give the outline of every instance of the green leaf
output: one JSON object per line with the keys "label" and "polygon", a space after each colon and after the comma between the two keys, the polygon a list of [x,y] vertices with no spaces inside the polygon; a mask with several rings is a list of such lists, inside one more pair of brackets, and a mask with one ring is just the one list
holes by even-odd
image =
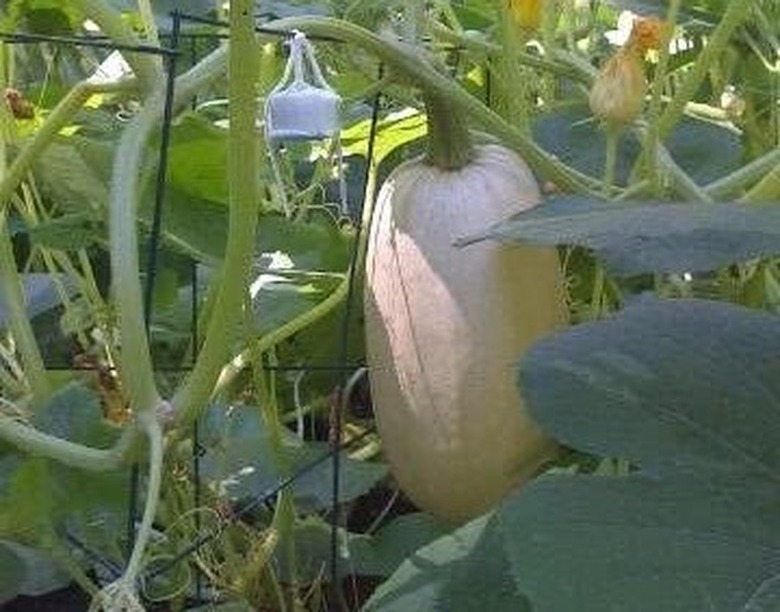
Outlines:
{"label": "green leaf", "polygon": [[228,200],[227,170],[227,130],[216,127],[206,119],[194,114],[188,113],[178,120],[172,130],[171,143],[168,155],[168,178],[169,184],[188,196],[226,204]]}
{"label": "green leaf", "polygon": [[[63,569],[61,565],[45,550],[28,546],[15,542],[0,540],[0,550],[9,549],[16,555],[23,578],[15,585],[19,590],[19,595],[35,597],[49,592],[67,587],[71,582],[71,578]],[[7,575],[2,572],[2,561],[0,561],[0,574],[5,580]],[[0,587],[0,604],[2,601],[2,587]]]}
{"label": "green leaf", "polygon": [[363,608],[364,612],[471,612],[484,609],[493,612],[531,612],[529,601],[517,590],[510,573],[507,559],[502,549],[498,531],[492,528],[492,517],[488,515],[472,522],[420,549],[405,561],[391,577],[377,589]]}
{"label": "green leaf", "polygon": [[[425,136],[427,132],[427,126],[425,114],[413,109],[406,109],[403,111],[392,114],[380,121],[377,127],[376,137],[373,154],[374,162],[378,164],[388,155],[401,146]],[[341,138],[345,154],[367,156],[369,139],[371,128],[371,119],[366,119],[346,129],[342,133]]]}
{"label": "green leaf", "polygon": [[3,578],[0,581],[0,605],[16,597],[20,593],[19,589],[24,579],[25,573],[25,569],[21,559],[17,556],[12,548],[0,540],[0,576]]}
{"label": "green leaf", "polygon": [[41,222],[28,228],[27,232],[32,242],[45,248],[67,251],[75,251],[79,249],[86,248],[91,244],[105,238],[106,232],[95,224],[96,216],[91,213],[80,212],[65,215]]}
{"label": "green leaf", "polygon": [[110,426],[104,421],[99,398],[94,392],[78,383],[72,383],[57,393],[52,399],[49,404],[35,414],[33,424],[40,430],[63,439],[76,443],[97,447],[109,447],[118,436],[118,429]]}
{"label": "green leaf", "polygon": [[612,203],[574,197],[557,199],[498,224],[481,233],[458,241],[461,246],[489,238],[505,242],[528,242],[538,244],[571,244],[592,248],[614,274],[631,275],[649,272],[675,272],[712,270],[735,262],[780,253],[780,207],[761,207],[738,203],[697,204],[689,203]]}
{"label": "green leaf", "polygon": [[350,563],[356,573],[362,575],[388,576],[409,556],[416,550],[449,532],[450,528],[429,515],[422,513],[412,513],[399,516],[383,527],[374,536],[356,536],[350,547]]}
{"label": "green leaf", "polygon": [[[732,128],[685,116],[664,143],[675,162],[698,184],[706,184],[739,168],[742,162],[742,150],[739,136]],[[562,110],[544,114],[534,122],[533,133],[536,141],[544,148],[581,172],[593,176],[601,176],[604,170],[606,146],[605,131],[593,117],[584,97],[580,102],[565,106]],[[616,177],[618,184],[626,184],[640,150],[640,145],[635,138],[622,135],[618,142]]]}
{"label": "green leaf", "polygon": [[[10,525],[16,533],[28,537],[49,535],[48,528],[67,523],[71,532],[98,549],[122,536],[122,526],[126,517],[129,475],[127,469],[107,472],[86,472],[38,457],[29,457],[16,462],[11,455],[2,465],[13,470],[10,474],[6,491],[0,490],[0,502],[10,518]],[[35,414],[33,423],[38,429],[66,440],[99,448],[109,447],[117,438],[119,430],[104,423],[98,397],[91,391],[75,383],[61,390],[47,406]]]}
{"label": "green leaf", "polygon": [[[284,472],[279,463],[287,463],[291,475],[304,469],[295,480],[293,487],[299,506],[316,509],[328,507],[331,503],[332,477],[332,462],[328,456],[330,449],[327,443],[303,442],[287,431],[283,432],[282,456],[276,456],[268,433],[257,408],[243,407],[227,410],[213,406],[208,413],[203,426],[204,444],[208,449],[201,463],[203,477],[214,484],[220,492],[235,500],[261,497],[270,493],[284,480]],[[338,501],[347,502],[365,493],[387,474],[387,467],[383,464],[352,460],[343,456],[341,460],[342,485]]]}
{"label": "green leaf", "polygon": [[[100,145],[91,145],[76,137],[68,138],[63,137],[50,144],[36,160],[33,168],[42,191],[54,204],[74,213],[100,214],[106,208],[108,200],[108,184],[105,178],[105,172],[100,172],[100,165],[96,166],[94,156],[82,151],[88,151]],[[101,164],[111,164],[112,152],[108,145],[103,145],[105,153]],[[89,161],[84,158],[89,154]]]}
{"label": "green leaf", "polygon": [[586,476],[545,478],[515,495],[498,511],[497,525],[518,583],[538,610],[559,610],[648,612],[660,610],[683,612],[694,610],[733,611],[739,609],[760,582],[777,571],[779,520],[766,515],[765,509],[774,502],[771,491],[757,491],[749,485],[730,486],[688,478],[657,479],[640,475],[625,478]]}
{"label": "green leaf", "polygon": [[[223,205],[181,191],[173,185],[169,185],[166,190],[162,216],[162,237],[166,245],[201,262],[214,263],[222,259],[227,241],[228,209]],[[145,226],[150,228],[153,222],[154,198],[151,186],[139,207],[139,217]]]}
{"label": "green leaf", "polygon": [[[447,533],[449,529],[429,516],[421,514],[401,515],[373,536],[339,529],[341,567],[348,568],[349,573],[359,576],[389,576],[409,555],[422,546]],[[296,551],[296,567],[298,578],[307,581],[315,581],[330,569],[332,526],[318,515],[314,514],[296,521],[293,537]],[[278,550],[279,557],[284,560],[286,546],[282,543]],[[279,567],[284,568],[288,564],[283,562]]]}
{"label": "green leaf", "polygon": [[640,469],[623,478],[585,476],[545,478],[513,496],[497,513],[504,544],[520,586],[539,610],[626,611],[738,610],[747,604],[761,585],[778,574],[780,515],[768,509],[775,505],[780,463],[780,384],[771,358],[780,339],[780,327],[776,316],[719,303],[692,300],[668,302],[646,301],[604,321],[582,325],[540,342],[523,361],[521,384],[529,406],[541,426],[570,446],[603,455],[629,457]]}
{"label": "green leaf", "polygon": [[348,268],[354,234],[350,231],[337,227],[327,215],[313,215],[311,220],[305,223],[291,221],[280,216],[264,215],[260,220],[257,237],[257,249],[265,254],[279,252],[289,257],[295,269],[299,270],[344,272]]}
{"label": "green leaf", "polygon": [[756,477],[775,480],[780,469],[780,446],[775,432],[780,432],[780,377],[776,376],[773,355],[780,344],[780,320],[774,315],[721,303],[698,300],[655,301],[647,298],[606,320],[580,325],[538,343],[527,355],[522,366],[521,387],[534,415],[543,428],[567,444],[599,455],[626,457],[655,474],[737,478]]}
{"label": "green leaf", "polygon": [[329,296],[344,278],[342,274],[318,274],[312,273],[288,274],[282,273],[266,273],[259,275],[251,285],[252,302],[257,324],[256,329],[261,334],[265,334],[279,327],[310,310]]}
{"label": "green leaf", "polygon": [[[74,283],[70,281],[66,275],[62,274],[36,273],[21,274],[27,317],[33,318],[54,308],[60,304],[60,297],[56,287],[59,282],[65,293],[72,296],[75,292]],[[0,330],[4,327],[8,318],[8,314],[4,298],[0,294]]]}
{"label": "green leaf", "polygon": [[14,472],[11,477],[8,489],[8,500],[4,500],[5,510],[8,514],[9,524],[15,534],[34,541],[37,536],[46,537],[51,533],[51,520],[56,508],[54,498],[50,494],[51,481],[47,461],[39,457],[31,457],[24,460]]}

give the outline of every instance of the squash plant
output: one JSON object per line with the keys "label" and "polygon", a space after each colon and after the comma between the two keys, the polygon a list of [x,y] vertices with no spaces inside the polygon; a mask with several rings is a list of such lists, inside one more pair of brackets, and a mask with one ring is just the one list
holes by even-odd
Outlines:
{"label": "squash plant", "polygon": [[[722,298],[775,310],[777,303],[777,216],[773,207],[754,204],[778,198],[777,75],[770,60],[777,54],[777,7],[768,1],[636,3],[669,23],[676,47],[661,44],[654,60],[645,62],[649,90],[639,118],[606,133],[591,119],[586,97],[611,49],[600,36],[614,25],[615,11],[572,3],[475,2],[353,3],[336,17],[294,16],[264,24],[273,29],[338,39],[351,51],[327,56],[342,80],[370,81],[359,73],[385,64],[382,89],[414,107],[428,100],[429,139],[435,159],[466,153],[455,165],[469,164],[466,125],[484,151],[499,154],[537,199],[524,162],[551,192],[578,196],[542,204],[508,221],[482,215],[450,237],[464,254],[514,249],[493,241],[524,242],[517,254],[540,253],[547,320],[516,343],[489,331],[497,322],[480,319],[468,346],[486,362],[518,360],[530,341],[561,320],[555,246],[566,264],[567,294],[575,321],[595,319],[623,304],[626,312],[543,339],[522,362],[520,395],[500,381],[507,423],[527,429],[531,420],[570,450],[551,474],[519,489],[493,510],[439,539],[445,528],[417,515],[389,525],[375,536],[338,531],[340,560],[369,575],[391,576],[366,605],[367,609],[693,609],[765,609],[776,593],[777,553],[773,525],[776,385],[772,374],[775,316],[695,299],[631,305],[633,292],[652,290],[662,296]],[[279,221],[255,126],[257,98],[267,92],[280,65],[266,39],[254,36],[253,2],[232,0],[228,41],[178,76],[173,90],[180,147],[171,158],[167,241],[210,266],[196,281],[204,297],[191,372],[163,377],[153,361],[139,272],[144,270],[136,228],[149,222],[147,180],[166,93],[161,60],[154,55],[125,54],[135,76],[110,83],[86,79],[68,91],[40,123],[24,124],[4,105],[0,193],[0,285],[11,344],[3,345],[1,436],[4,445],[0,536],[19,541],[0,547],[0,568],[18,567],[19,542],[44,548],[92,595],[95,608],[139,608],[141,596],[171,600],[192,590],[191,575],[151,579],[156,563],[182,549],[204,524],[225,528],[192,560],[220,592],[255,606],[303,609],[322,585],[323,556],[306,556],[324,541],[327,471],[282,490],[272,510],[256,512],[255,522],[223,522],[232,502],[264,492],[321,449],[289,435],[281,376],[263,368],[297,349],[290,337],[304,336],[302,353],[335,338],[320,335],[350,287],[344,237],[333,225]],[[97,345],[106,364],[100,398],[82,383],[49,372],[26,310],[13,238],[21,219],[43,246],[35,253],[49,270],[64,272],[87,298],[78,306],[60,286],[73,333],[84,346]],[[480,472],[469,473],[469,507],[449,504],[452,493],[428,464],[409,477],[399,460],[427,461],[426,437],[414,441],[419,458],[392,439],[405,432],[384,427],[388,456],[413,499],[448,518],[463,520],[496,502],[518,480],[488,473],[489,492],[474,491]],[[301,258],[315,252],[330,261],[298,283],[321,298],[289,304],[276,321],[262,318],[273,300],[259,301],[259,324],[247,288],[254,278],[262,297],[281,281],[252,275],[258,254],[291,250],[299,239]],[[74,519],[58,503],[83,490],[82,509],[101,517],[75,525],[115,565],[109,584],[99,589],[64,535]],[[135,108],[117,141],[96,142],[61,136],[95,101]],[[143,513],[128,555],[121,554],[117,514],[105,510],[127,505],[127,465],[139,459],[146,470]],[[75,0],[64,14],[77,20],[87,14],[116,44],[135,45],[142,40],[121,15],[99,0]],[[56,163],[65,159],[91,179],[72,199],[98,202],[94,210],[45,210],[28,172],[62,198],[69,173]],[[197,508],[189,500],[194,484],[183,467],[192,443],[192,424],[202,415],[205,474],[215,486]],[[468,311],[497,312],[512,283],[471,279],[478,296],[458,277]],[[488,419],[476,417],[463,470],[483,454],[504,459],[518,448],[493,448]],[[345,504],[383,476],[382,465],[346,462]],[[426,185],[455,178],[408,164],[391,177],[380,199],[374,239],[380,239],[392,185],[414,170]],[[223,88],[227,76],[228,114],[215,121],[208,115],[217,105],[182,114],[193,97]],[[93,255],[104,244],[110,254],[111,296],[101,294]],[[390,126],[387,150],[422,129],[413,116]],[[139,24],[145,41],[157,42],[150,1],[138,1]],[[194,151],[210,151],[201,182],[190,178]],[[376,374],[380,423],[392,411]],[[423,235],[422,207],[414,201],[411,235]],[[114,420],[104,420],[99,399],[118,408]],[[22,2],[3,15],[13,30]],[[261,407],[257,413],[237,407],[247,396]],[[440,265],[430,281],[457,275]],[[102,228],[80,241],[74,228],[86,228]],[[421,481],[430,482],[431,497],[414,491]],[[18,142],[11,131],[25,125],[30,133]],[[530,473],[547,448],[527,458]],[[4,52],[3,79],[15,72]],[[194,228],[213,227],[213,243]],[[376,168],[365,191],[370,205]],[[367,268],[379,263],[375,243]],[[90,491],[103,507],[88,502]]]}

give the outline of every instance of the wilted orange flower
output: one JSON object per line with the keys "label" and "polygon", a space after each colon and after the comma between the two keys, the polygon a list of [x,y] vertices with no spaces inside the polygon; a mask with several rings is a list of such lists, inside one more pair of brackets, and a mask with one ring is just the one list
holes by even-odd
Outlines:
{"label": "wilted orange flower", "polygon": [[633,48],[638,52],[643,55],[651,50],[658,50],[667,35],[669,28],[669,24],[663,20],[656,17],[637,17],[634,21],[630,36],[625,46]]}
{"label": "wilted orange flower", "polygon": [[595,80],[589,95],[589,104],[594,115],[612,127],[620,127],[633,121],[640,113],[645,97],[647,85],[640,56],[630,46],[625,46],[617,51],[603,66]]}
{"label": "wilted orange flower", "polygon": [[26,99],[20,91],[10,87],[5,89],[4,96],[6,103],[10,109],[14,118],[19,119],[33,119],[35,116],[35,108],[33,104]]}
{"label": "wilted orange flower", "polygon": [[543,0],[508,0],[510,12],[514,20],[521,28],[528,29],[537,29],[541,22],[543,6]]}

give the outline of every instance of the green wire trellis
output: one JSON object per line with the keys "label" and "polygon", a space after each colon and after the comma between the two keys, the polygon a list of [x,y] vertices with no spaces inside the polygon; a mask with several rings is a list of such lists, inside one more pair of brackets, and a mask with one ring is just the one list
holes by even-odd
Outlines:
{"label": "green wire trellis", "polygon": [[[118,45],[101,36],[59,36],[23,33],[0,33],[0,38],[10,44],[48,43],[162,55],[166,61],[166,93],[154,196],[153,216],[147,252],[147,273],[144,286],[144,310],[147,334],[151,334],[150,324],[153,312],[153,297],[159,260],[168,160],[172,122],[176,71],[181,54],[180,45],[183,38],[190,37],[190,61],[195,62],[196,50],[194,40],[198,38],[226,38],[222,33],[187,33],[180,30],[183,21],[224,28],[225,22],[174,11],[170,14],[172,21],[167,47]],[[340,526],[339,497],[341,475],[340,464],[341,451],[360,441],[373,432],[371,428],[345,443],[341,443],[342,417],[340,396],[331,421],[333,429],[331,450],[303,467],[271,489],[257,496],[231,514],[226,522],[237,521],[259,506],[267,504],[281,492],[320,464],[330,460],[333,466],[330,565],[335,600],[340,601],[339,579],[338,530]],[[355,264],[359,256],[360,235],[364,229],[361,222],[363,201],[355,213],[356,233],[350,258],[350,269],[344,315],[342,320],[339,364],[287,365],[262,365],[265,370],[316,370],[331,371],[339,375],[338,390],[344,390],[351,372],[364,365],[347,363],[350,324],[354,310]],[[224,524],[217,529],[202,534],[189,545],[161,564],[143,573],[140,580],[147,581],[166,573],[220,534]],[[61,535],[71,546],[78,549],[96,566],[100,566],[111,579],[121,576],[122,569],[114,562],[85,544],[65,528]],[[138,515],[138,495],[140,487],[140,471],[135,463],[131,468],[126,534],[128,547],[132,548]],[[199,441],[199,426],[196,420],[193,429],[193,451],[194,505],[199,508],[201,498],[200,459],[205,451]],[[381,97],[378,93],[373,100],[365,173],[362,179],[365,186],[372,166]],[[192,269],[191,333],[193,352],[197,351],[197,265],[193,260]],[[201,572],[195,572],[196,604],[205,603]],[[291,33],[257,27],[258,32],[278,37],[287,37]],[[201,531],[200,516],[196,515],[196,531]],[[312,36],[312,40],[342,41]],[[382,66],[378,77],[382,78]]]}

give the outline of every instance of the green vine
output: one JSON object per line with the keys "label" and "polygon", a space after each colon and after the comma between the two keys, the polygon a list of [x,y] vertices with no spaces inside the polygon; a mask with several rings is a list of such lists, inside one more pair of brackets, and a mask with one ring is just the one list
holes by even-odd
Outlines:
{"label": "green vine", "polygon": [[252,13],[253,3],[247,0],[236,0],[231,9],[231,51],[228,69],[229,91],[229,117],[230,121],[228,178],[230,203],[228,240],[220,276],[221,283],[202,347],[193,370],[183,387],[178,390],[172,401],[179,425],[191,424],[206,405],[222,366],[229,357],[234,332],[241,323],[241,311],[253,254],[255,232],[260,208],[259,135],[255,129],[256,113],[255,85],[259,76],[259,48],[255,39]]}
{"label": "green vine", "polygon": [[432,65],[423,59],[415,48],[398,41],[388,40],[354,24],[331,18],[302,16],[282,19],[268,24],[267,28],[283,31],[300,30],[311,34],[335,38],[351,43],[373,53],[429,95],[433,95],[446,100],[486,130],[502,139],[505,143],[516,150],[534,170],[553,181],[563,190],[594,195],[600,192],[600,182],[569,167],[542,149],[527,135],[472,96],[453,80],[437,71]]}

